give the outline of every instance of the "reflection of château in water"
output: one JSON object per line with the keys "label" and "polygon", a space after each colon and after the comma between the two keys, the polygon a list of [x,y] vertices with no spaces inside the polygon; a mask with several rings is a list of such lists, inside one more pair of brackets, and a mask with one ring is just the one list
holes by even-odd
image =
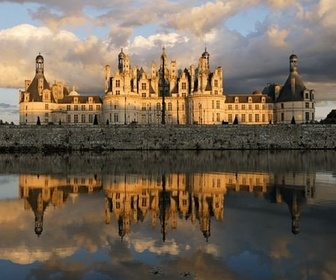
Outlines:
{"label": "reflection of ch\u00e2teau in water", "polygon": [[43,216],[46,209],[49,205],[53,205],[55,207],[60,207],[70,198],[75,201],[77,195],[81,193],[89,193],[99,191],[101,188],[101,180],[96,175],[88,176],[70,176],[65,178],[63,177],[60,178],[47,175],[19,175],[19,185],[20,197],[24,199],[24,209],[32,209],[35,216],[35,232],[39,237],[43,230]]}
{"label": "reflection of ch\u00e2teau in water", "polygon": [[300,231],[300,215],[301,209],[307,202],[307,198],[314,198],[315,186],[315,176],[313,175],[309,176],[305,174],[298,174],[294,173],[290,175],[278,175],[274,176],[274,184],[265,197],[272,202],[280,203],[283,201],[288,205],[291,216],[292,222],[292,233],[297,235]]}
{"label": "reflection of ch\u00e2teau in water", "polygon": [[211,234],[211,218],[221,222],[224,217],[224,205],[226,192],[249,192],[260,197],[264,196],[269,201],[279,203],[284,202],[288,204],[292,219],[292,233],[299,233],[300,208],[306,203],[306,199],[314,196],[315,174],[310,175],[298,173],[275,175],[268,173],[185,173],[164,175],[114,174],[101,176],[94,175],[59,177],[43,175],[20,175],[20,197],[24,198],[25,209],[33,209],[35,216],[35,231],[38,236],[43,232],[43,214],[49,204],[59,208],[70,198],[75,199],[79,193],[89,193],[103,189],[105,194],[105,221],[108,225],[114,219],[118,224],[119,234],[121,238],[130,233],[131,224],[144,221],[145,217],[150,217],[153,229],[160,225],[162,236],[165,241],[169,229],[176,229],[178,225],[178,219],[187,219],[193,224],[198,223],[201,231],[207,241]]}
{"label": "reflection of ch\u00e2teau in water", "polygon": [[[299,233],[300,207],[306,199],[307,195],[313,197],[313,193],[315,181],[315,175],[299,174],[284,175],[279,177],[264,173],[209,173],[205,174],[173,174],[166,176],[151,177],[132,175],[113,175],[104,177],[105,203],[105,222],[110,224],[112,212],[118,223],[121,239],[130,232],[131,223],[143,221],[145,216],[151,216],[152,227],[156,227],[159,220],[164,241],[165,241],[168,228],[176,229],[178,218],[189,219],[193,224],[198,222],[201,230],[207,241],[211,234],[210,222],[212,218],[219,221],[223,220],[225,195],[229,191],[245,191],[264,196],[272,201],[279,203],[283,201],[288,204],[293,222],[293,233]],[[281,184],[277,181],[281,179]]]}

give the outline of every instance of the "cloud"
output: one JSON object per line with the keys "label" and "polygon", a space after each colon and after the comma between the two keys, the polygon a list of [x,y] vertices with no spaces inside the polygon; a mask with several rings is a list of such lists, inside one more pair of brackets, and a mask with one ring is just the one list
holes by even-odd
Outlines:
{"label": "cloud", "polygon": [[[41,26],[23,24],[0,30],[0,53],[6,53],[0,63],[0,87],[23,87],[24,79],[32,79],[34,74],[34,58],[40,51],[45,58],[45,74],[49,82],[60,80],[77,87],[79,92],[89,92],[102,93],[103,85],[103,66],[111,63],[112,70],[116,69],[117,55],[122,47],[130,55],[131,63],[149,71],[152,61],[159,63],[162,45],[166,45],[168,58],[176,61],[178,68],[183,69],[197,63],[205,44],[210,55],[210,64],[212,68],[222,66],[224,70],[224,88],[226,93],[251,93],[257,88],[261,89],[269,83],[284,83],[288,75],[288,58],[293,51],[299,56],[299,72],[306,86],[315,89],[317,99],[336,99],[334,92],[336,65],[336,41],[335,24],[336,8],[333,0],[307,1],[281,0],[207,1],[180,1],[158,0],[154,6],[152,1],[121,0],[47,1],[38,0],[32,1],[13,1],[13,3],[25,3],[30,10],[31,17],[41,22]],[[254,30],[244,35],[227,28],[226,22],[229,18],[248,10],[262,8],[266,13],[249,30]],[[35,4],[28,7],[28,2]]]}

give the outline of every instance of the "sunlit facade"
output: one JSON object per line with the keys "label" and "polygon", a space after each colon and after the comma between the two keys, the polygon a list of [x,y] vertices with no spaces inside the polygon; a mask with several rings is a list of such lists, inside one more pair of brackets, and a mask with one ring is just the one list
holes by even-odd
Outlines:
{"label": "sunlit facade", "polygon": [[199,59],[197,67],[192,65],[182,70],[178,67],[176,61],[168,61],[165,48],[163,47],[159,65],[152,63],[150,71],[146,72],[143,68],[132,67],[129,57],[123,50],[119,53],[116,73],[111,75],[111,66],[105,65],[105,79],[104,92],[102,97],[95,95],[80,95],[75,89],[71,90],[60,82],[50,85],[44,75],[44,59],[40,54],[36,58],[36,75],[32,81],[26,80],[25,85],[25,90],[20,91],[20,124],[38,124],[58,123],[75,125],[92,124],[112,124],[117,125],[126,124],[157,125],[161,124],[190,125],[238,124],[305,123],[314,121],[314,91],[306,89],[297,71],[297,55],[290,55],[290,74],[284,86],[271,84],[262,91],[256,90],[249,94],[224,94],[224,84],[223,71],[221,67],[216,67],[211,73],[210,64],[210,54],[205,50]]}
{"label": "sunlit facade", "polygon": [[29,125],[58,123],[59,124],[73,124],[77,125],[82,124],[93,124],[95,117],[98,123],[100,121],[102,102],[101,98],[98,96],[81,96],[74,88],[71,92],[68,87],[61,82],[55,82],[53,85],[49,84],[44,75],[44,60],[43,56],[39,54],[36,58],[36,74],[32,81],[28,80],[25,81],[25,89],[19,93],[19,122],[21,125],[25,124]]}

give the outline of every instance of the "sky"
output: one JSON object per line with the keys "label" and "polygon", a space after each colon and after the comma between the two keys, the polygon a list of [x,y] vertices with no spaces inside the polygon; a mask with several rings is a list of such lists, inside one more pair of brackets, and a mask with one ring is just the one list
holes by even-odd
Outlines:
{"label": "sky", "polygon": [[151,0],[22,0],[0,1],[0,120],[18,123],[18,100],[19,90],[24,88],[24,80],[33,79],[35,72],[35,58],[40,52],[45,58],[45,76],[49,82],[62,81],[71,87],[75,86],[78,92],[103,95],[104,83],[104,65],[110,65],[113,73],[117,66],[117,56],[121,49],[130,56],[132,66],[142,67],[149,72],[152,61],[158,64],[162,48],[165,45],[169,60],[176,60],[178,68],[183,69],[192,65],[197,65],[199,58],[206,47],[210,55],[210,69],[220,66],[224,69],[224,94],[250,93],[257,89],[262,89],[269,83],[284,84],[289,72],[289,56],[293,53],[297,54],[299,61],[299,73],[306,87],[315,90],[316,108],[316,120],[323,119],[336,105],[336,0],[211,0],[156,0],[154,6]]}

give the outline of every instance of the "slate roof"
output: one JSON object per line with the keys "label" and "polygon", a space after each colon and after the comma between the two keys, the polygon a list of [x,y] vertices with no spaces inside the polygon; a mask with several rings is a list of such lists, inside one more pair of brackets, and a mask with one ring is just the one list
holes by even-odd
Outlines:
{"label": "slate roof", "polygon": [[[38,80],[42,75],[43,81],[43,89],[48,89],[50,90],[49,84],[43,74],[36,74],[34,78],[28,88],[26,92],[30,93],[29,100],[29,102],[42,102],[42,95],[39,94],[38,89]],[[53,103],[54,101],[53,96],[51,96],[52,100]]]}
{"label": "slate roof", "polygon": [[88,103],[89,97],[92,97],[93,104],[98,104],[102,103],[102,99],[98,96],[88,96],[83,95],[79,96],[66,96],[62,99],[59,99],[58,102],[60,104],[69,104],[74,103],[74,98],[77,98],[78,101],[77,104],[84,104]]}
{"label": "slate roof", "polygon": [[[299,75],[297,74],[291,73],[287,79],[284,85],[281,90],[278,98],[275,102],[295,101],[302,101],[304,96],[303,97],[303,93],[306,88],[303,83]],[[295,83],[295,89],[293,93],[292,92],[291,87],[291,83],[292,77]]]}

